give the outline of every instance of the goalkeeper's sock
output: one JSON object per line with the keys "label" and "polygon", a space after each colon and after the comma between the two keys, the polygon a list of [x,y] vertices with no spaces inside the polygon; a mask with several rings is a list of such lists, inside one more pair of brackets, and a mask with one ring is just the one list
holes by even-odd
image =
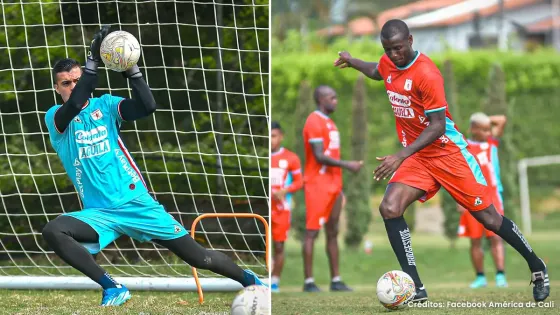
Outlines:
{"label": "goalkeeper's sock", "polygon": [[389,240],[396,256],[403,271],[409,275],[413,280],[417,288],[423,287],[423,285],[418,274],[412,249],[410,232],[407,224],[402,215],[400,217],[384,220],[385,225]]}
{"label": "goalkeeper's sock", "polygon": [[523,256],[527,262],[531,271],[535,272],[544,270],[545,267],[543,262],[538,258],[529,244],[522,234],[519,230],[516,224],[504,216],[500,229],[496,233],[505,241],[509,244]]}
{"label": "goalkeeper's sock", "polygon": [[121,285],[116,282],[108,273],[105,273],[97,282],[101,285],[104,290],[106,289],[115,288],[121,288]]}

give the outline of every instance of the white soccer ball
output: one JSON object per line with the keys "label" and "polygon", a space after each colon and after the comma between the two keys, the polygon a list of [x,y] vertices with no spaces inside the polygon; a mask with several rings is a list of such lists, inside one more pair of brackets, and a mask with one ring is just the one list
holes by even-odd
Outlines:
{"label": "white soccer ball", "polygon": [[101,43],[100,52],[101,58],[106,67],[107,68],[119,72],[126,71],[136,65],[140,57],[141,51],[140,45],[137,39],[131,34],[125,31],[116,31],[108,34]]}
{"label": "white soccer ball", "polygon": [[405,307],[407,303],[411,301],[416,294],[416,291],[413,279],[405,272],[398,270],[394,270],[386,273],[378,280],[377,287],[377,296],[382,305],[388,309],[393,310]]}
{"label": "white soccer ball", "polygon": [[270,311],[270,293],[269,289],[263,286],[252,285],[247,287],[240,291],[234,299],[231,308],[231,315],[268,315]]}

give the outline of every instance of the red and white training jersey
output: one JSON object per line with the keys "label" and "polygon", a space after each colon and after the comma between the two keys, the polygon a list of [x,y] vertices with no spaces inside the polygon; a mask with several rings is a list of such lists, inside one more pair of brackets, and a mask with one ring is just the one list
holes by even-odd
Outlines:
{"label": "red and white training jersey", "polygon": [[291,210],[292,198],[292,194],[303,187],[303,181],[301,171],[301,165],[299,157],[294,153],[284,148],[281,148],[276,152],[271,153],[270,173],[271,187],[272,192],[274,192],[282,189],[286,189],[287,193],[284,200],[278,200],[272,196],[272,210]]}
{"label": "red and white training jersey", "polygon": [[396,129],[401,143],[405,147],[413,143],[429,124],[427,113],[445,110],[446,118],[446,127],[445,134],[417,153],[424,157],[432,157],[448,155],[467,147],[467,143],[465,138],[456,127],[449,112],[444,89],[444,80],[437,66],[424,54],[417,52],[416,56],[410,64],[402,68],[395,66],[386,54],[382,56],[378,65],[378,71],[384,80],[386,91],[396,119]]}
{"label": "red and white training jersey", "polygon": [[323,143],[324,154],[336,160],[340,160],[340,139],[339,132],[335,123],[331,118],[320,111],[316,110],[308,116],[303,131],[303,135],[305,150],[305,159],[304,180],[305,184],[315,184],[324,185],[329,191],[336,192],[342,190],[342,169],[339,167],[327,166],[318,162],[313,154],[312,143],[321,142]]}
{"label": "red and white training jersey", "polygon": [[501,192],[503,190],[500,178],[500,170],[498,152],[499,140],[490,136],[486,142],[479,142],[469,139],[467,140],[469,145],[468,150],[477,160],[488,185],[496,189]]}

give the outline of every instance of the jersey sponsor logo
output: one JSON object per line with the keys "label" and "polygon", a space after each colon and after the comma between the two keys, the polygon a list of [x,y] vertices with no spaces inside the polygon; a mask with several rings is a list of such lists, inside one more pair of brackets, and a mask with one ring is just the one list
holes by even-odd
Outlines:
{"label": "jersey sponsor logo", "polygon": [[406,108],[398,106],[392,106],[394,113],[396,117],[405,118],[414,118],[414,112],[412,108]]}
{"label": "jersey sponsor logo", "polygon": [[339,149],[340,147],[340,139],[339,132],[335,130],[329,132],[329,136],[330,142],[329,140],[329,145],[328,149]]}
{"label": "jersey sponsor logo", "polygon": [[88,146],[82,147],[79,148],[79,159],[85,159],[97,156],[102,155],[109,152],[110,150],[110,146],[108,138],[107,140]]}
{"label": "jersey sponsor logo", "polygon": [[84,187],[82,181],[82,170],[77,167],[75,169],[76,184],[78,192],[82,199],[84,198]]}
{"label": "jersey sponsor logo", "polygon": [[91,116],[94,120],[98,120],[102,118],[103,116],[102,111],[101,113],[100,109],[97,109],[91,113]]}
{"label": "jersey sponsor logo", "polygon": [[119,160],[123,169],[131,178],[134,184],[140,180],[138,173],[133,169],[120,149],[115,149],[114,151],[116,156]]}
{"label": "jersey sponsor logo", "polygon": [[406,79],[404,86],[404,88],[406,91],[410,91],[412,88],[412,80],[410,79]]}
{"label": "jersey sponsor logo", "polygon": [[387,90],[387,94],[391,104],[395,106],[411,107],[411,102],[409,98],[410,97],[388,90]]}
{"label": "jersey sponsor logo", "polygon": [[105,126],[100,126],[87,131],[81,130],[77,130],[75,133],[76,142],[78,143],[85,144],[93,144],[102,141],[107,138],[108,134],[108,132]]}
{"label": "jersey sponsor logo", "polygon": [[76,158],[73,165],[75,166],[79,166],[82,164],[80,163],[78,158]]}
{"label": "jersey sponsor logo", "polygon": [[484,151],[485,152],[478,153],[476,156],[476,157],[478,160],[480,165],[483,166],[487,166],[489,164],[489,160],[486,152]]}
{"label": "jersey sponsor logo", "polygon": [[282,187],[283,185],[284,178],[285,174],[285,170],[281,168],[271,168],[270,170],[270,174],[269,174],[271,182],[271,185],[277,187]]}

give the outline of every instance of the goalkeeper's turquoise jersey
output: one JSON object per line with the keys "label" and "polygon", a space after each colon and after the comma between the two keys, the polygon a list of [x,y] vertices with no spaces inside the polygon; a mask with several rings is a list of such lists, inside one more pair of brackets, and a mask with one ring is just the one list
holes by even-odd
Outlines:
{"label": "goalkeeper's turquoise jersey", "polygon": [[139,196],[148,192],[143,178],[137,166],[130,155],[119,135],[120,126],[123,120],[119,111],[119,104],[124,99],[106,94],[99,98],[90,98],[89,102],[71,122],[64,132],[59,132],[55,126],[54,115],[61,105],[55,105],[47,111],[45,119],[49,132],[51,144],[60,158],[65,169],[83,202],[84,208],[116,208]]}

